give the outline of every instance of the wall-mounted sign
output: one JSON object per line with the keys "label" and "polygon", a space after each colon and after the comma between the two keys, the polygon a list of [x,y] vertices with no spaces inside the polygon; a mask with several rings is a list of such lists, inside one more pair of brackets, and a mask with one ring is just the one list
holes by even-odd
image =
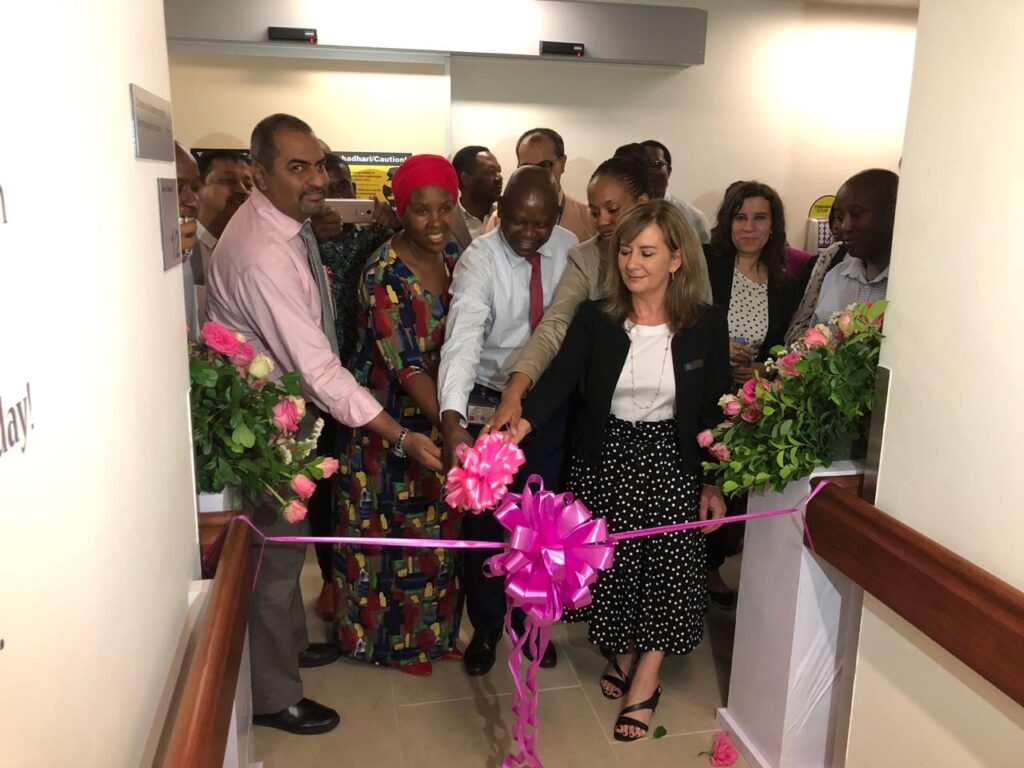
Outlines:
{"label": "wall-mounted sign", "polygon": [[32,412],[32,400],[30,383],[25,383],[23,392],[15,394],[14,398],[8,397],[6,401],[0,395],[0,458],[8,452],[17,449],[22,453],[27,450],[29,438],[29,432],[35,428]]}
{"label": "wall-mounted sign", "polygon": [[158,185],[158,200],[161,234],[161,246],[164,272],[182,263],[181,238],[179,219],[178,192],[176,179],[160,178],[156,180]]}
{"label": "wall-mounted sign", "polygon": [[171,117],[171,106],[170,102],[157,96],[134,84],[131,85],[133,145],[136,158],[169,161],[175,161]]}
{"label": "wall-mounted sign", "polygon": [[820,197],[812,203],[808,214],[808,218],[813,219],[819,219],[828,220],[833,206],[836,199],[834,195],[825,195]]}
{"label": "wall-mounted sign", "polygon": [[335,154],[349,164],[358,199],[378,198],[393,203],[393,195],[391,187],[391,180],[396,169],[412,153],[354,152],[336,152]]}

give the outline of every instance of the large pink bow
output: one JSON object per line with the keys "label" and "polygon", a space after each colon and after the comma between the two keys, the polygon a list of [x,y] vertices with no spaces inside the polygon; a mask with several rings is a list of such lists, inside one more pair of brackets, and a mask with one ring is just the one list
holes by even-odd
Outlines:
{"label": "large pink bow", "polygon": [[[509,550],[488,559],[485,566],[491,576],[507,576],[505,590],[512,605],[523,609],[536,626],[549,625],[559,620],[565,607],[576,609],[591,603],[590,587],[597,579],[598,571],[611,567],[614,546],[607,542],[606,521],[602,518],[593,519],[585,505],[568,493],[560,494],[544,490],[541,478],[533,474],[527,481],[522,494],[509,493],[494,516],[511,533]],[[535,494],[531,487],[534,483],[540,487]]]}
{"label": "large pink bow", "polygon": [[[515,718],[511,733],[519,753],[510,752],[503,763],[504,768],[523,766],[542,768],[537,751],[537,726],[536,713],[539,691],[536,679],[537,670],[550,639],[550,625],[561,618],[564,608],[580,608],[591,603],[590,587],[597,579],[598,571],[611,567],[614,545],[609,540],[604,518],[592,519],[589,510],[569,493],[559,494],[544,490],[541,478],[533,474],[528,479],[521,494],[509,493],[494,516],[511,534],[508,551],[487,559],[484,570],[491,576],[506,576],[505,592],[509,601],[504,624],[514,643],[508,661],[515,687],[512,699],[512,708]],[[520,636],[512,626],[513,607],[524,609],[526,631]],[[523,677],[521,663],[525,649],[529,649],[532,660]]]}
{"label": "large pink bow", "polygon": [[517,470],[525,461],[525,456],[519,446],[509,440],[506,433],[492,432],[480,436],[472,448],[461,443],[456,450],[460,466],[454,467],[448,471],[446,500],[449,506],[469,509],[477,514],[496,505],[504,496]]}

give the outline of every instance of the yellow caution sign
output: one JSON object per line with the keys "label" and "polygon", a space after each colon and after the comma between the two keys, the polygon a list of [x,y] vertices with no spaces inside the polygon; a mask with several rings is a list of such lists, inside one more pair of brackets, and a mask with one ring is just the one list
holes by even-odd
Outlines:
{"label": "yellow caution sign", "polygon": [[813,219],[817,219],[828,220],[835,201],[835,195],[824,195],[815,200],[811,206],[808,214],[808,218]]}

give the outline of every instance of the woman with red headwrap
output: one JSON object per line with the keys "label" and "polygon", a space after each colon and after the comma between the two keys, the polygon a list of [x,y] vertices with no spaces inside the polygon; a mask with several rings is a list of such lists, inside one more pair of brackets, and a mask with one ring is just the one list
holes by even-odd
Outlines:
{"label": "woman with red headwrap", "polygon": [[[360,342],[350,367],[359,382],[371,391],[405,430],[432,433],[438,440],[439,414],[436,379],[448,308],[451,274],[458,251],[451,234],[458,196],[458,179],[452,164],[438,155],[418,155],[408,158],[393,175],[393,195],[403,227],[366,262],[360,294],[365,310]],[[421,675],[431,674],[431,660],[462,657],[456,649],[458,584],[451,550],[337,546],[335,563],[337,594],[336,632],[343,651],[353,659]],[[354,428],[349,442],[341,448],[348,458],[340,477],[339,536],[423,538],[453,538],[458,530],[456,514],[440,500],[442,477],[407,459],[398,447],[367,431]]]}

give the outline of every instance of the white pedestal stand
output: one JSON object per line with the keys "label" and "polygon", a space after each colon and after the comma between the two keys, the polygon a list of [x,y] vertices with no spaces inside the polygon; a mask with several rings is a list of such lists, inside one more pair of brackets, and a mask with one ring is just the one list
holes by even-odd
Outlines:
{"label": "white pedestal stand", "polygon": [[[839,768],[844,748],[863,591],[803,545],[803,523],[799,514],[748,521],[745,536],[728,706],[718,710],[718,719],[751,765],[760,768]],[[748,512],[794,507],[810,492],[812,479],[862,473],[860,462],[841,461],[790,484],[784,492],[750,495]]]}

